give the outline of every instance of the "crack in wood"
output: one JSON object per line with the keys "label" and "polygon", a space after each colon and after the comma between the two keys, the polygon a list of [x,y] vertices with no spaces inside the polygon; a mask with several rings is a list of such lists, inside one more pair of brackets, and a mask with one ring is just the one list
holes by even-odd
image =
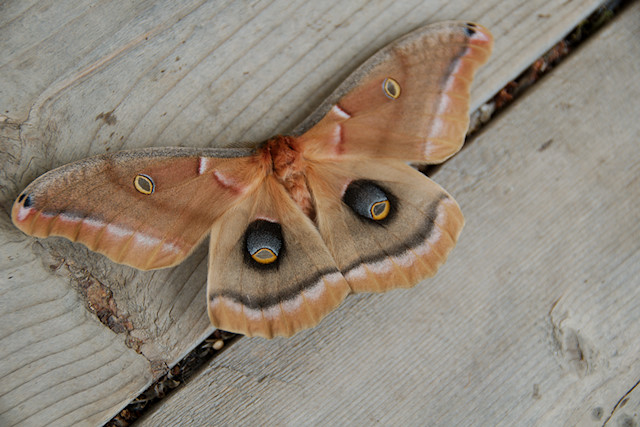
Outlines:
{"label": "crack in wood", "polygon": [[[614,406],[611,412],[604,422],[602,427],[606,426],[613,417],[618,409],[624,407],[629,400],[629,395],[637,388],[640,383],[639,379],[617,402]],[[636,427],[638,424],[634,418],[630,416],[625,414],[621,414],[622,420],[620,425],[632,427]]]}

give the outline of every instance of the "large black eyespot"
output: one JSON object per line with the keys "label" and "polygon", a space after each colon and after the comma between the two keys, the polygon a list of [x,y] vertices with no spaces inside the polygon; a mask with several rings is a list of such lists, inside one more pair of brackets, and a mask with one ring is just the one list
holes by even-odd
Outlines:
{"label": "large black eyespot", "polygon": [[280,224],[260,219],[249,224],[245,233],[245,247],[246,251],[245,256],[248,262],[256,266],[265,267],[277,267],[278,261],[284,252],[284,241],[282,235],[282,229]]}
{"label": "large black eyespot", "polygon": [[343,196],[343,202],[349,206],[354,212],[363,217],[375,221],[382,221],[388,218],[393,212],[395,199],[391,194],[386,192],[379,186],[372,181],[364,180],[355,180],[349,184]]}

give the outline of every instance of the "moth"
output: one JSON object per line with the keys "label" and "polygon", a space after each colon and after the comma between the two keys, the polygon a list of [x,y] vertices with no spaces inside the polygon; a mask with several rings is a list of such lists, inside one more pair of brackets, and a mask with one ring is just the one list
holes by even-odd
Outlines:
{"label": "moth", "polygon": [[441,163],[461,149],[469,122],[469,91],[475,71],[489,58],[493,39],[488,29],[474,23],[444,22],[419,28],[386,47],[365,62],[318,108],[298,133],[288,136],[279,135],[251,149],[181,148],[138,149],[93,157],[54,169],[33,181],[19,196],[12,207],[12,222],[25,233],[38,237],[61,236],[79,242],[117,262],[143,270],[171,267],[183,261],[206,236],[210,236],[207,294],[208,314],[214,326],[224,330],[260,337],[288,336],[315,325],[351,292],[380,292],[400,287],[410,287],[436,272],[456,243],[465,219],[457,203],[445,190],[410,165]]}

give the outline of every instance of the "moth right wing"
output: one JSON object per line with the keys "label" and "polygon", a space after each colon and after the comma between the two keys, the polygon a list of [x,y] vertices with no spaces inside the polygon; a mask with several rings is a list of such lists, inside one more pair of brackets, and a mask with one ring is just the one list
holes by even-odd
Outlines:
{"label": "moth right wing", "polygon": [[12,207],[12,218],[15,225],[24,232],[37,237],[60,236],[82,243],[92,250],[104,254],[113,261],[145,270],[172,266],[182,261],[207,234],[214,220],[239,201],[264,178],[264,172],[255,167],[256,159],[250,150],[170,148],[154,148],[126,151],[84,159],[55,169],[37,178],[21,194]]}
{"label": "moth right wing", "polygon": [[[471,84],[475,72],[490,56],[493,40],[489,31],[480,25],[462,22],[442,22],[417,29],[379,51],[354,72],[300,128],[305,131],[297,138],[306,158],[320,159],[365,158],[390,158],[419,163],[440,163],[456,153],[462,146],[469,122],[469,101]],[[310,129],[308,124],[318,121]]]}

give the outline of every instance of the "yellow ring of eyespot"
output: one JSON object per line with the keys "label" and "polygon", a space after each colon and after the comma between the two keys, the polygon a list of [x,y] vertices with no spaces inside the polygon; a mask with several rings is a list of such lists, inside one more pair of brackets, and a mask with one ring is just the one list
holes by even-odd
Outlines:
{"label": "yellow ring of eyespot", "polygon": [[[277,255],[271,250],[267,248],[261,248],[261,249],[257,251],[253,254],[251,255],[254,260],[259,263],[264,264],[269,264],[273,262],[277,259]],[[259,257],[258,254],[266,254],[269,256],[265,257]]]}
{"label": "yellow ring of eyespot", "polygon": [[382,85],[385,95],[392,99],[396,99],[400,96],[401,88],[398,82],[392,78],[389,77],[384,80]]}
{"label": "yellow ring of eyespot", "polygon": [[[372,218],[375,220],[380,220],[385,219],[388,215],[390,208],[390,204],[388,200],[384,200],[384,201],[377,202],[372,205],[370,210]],[[383,203],[384,207],[384,210],[378,214],[375,214],[375,208]]]}
{"label": "yellow ring of eyespot", "polygon": [[[155,186],[154,182],[149,176],[142,174],[137,174],[134,179],[134,186],[136,190],[143,194],[148,195],[152,194],[154,190]],[[146,186],[141,185],[142,181]]]}

